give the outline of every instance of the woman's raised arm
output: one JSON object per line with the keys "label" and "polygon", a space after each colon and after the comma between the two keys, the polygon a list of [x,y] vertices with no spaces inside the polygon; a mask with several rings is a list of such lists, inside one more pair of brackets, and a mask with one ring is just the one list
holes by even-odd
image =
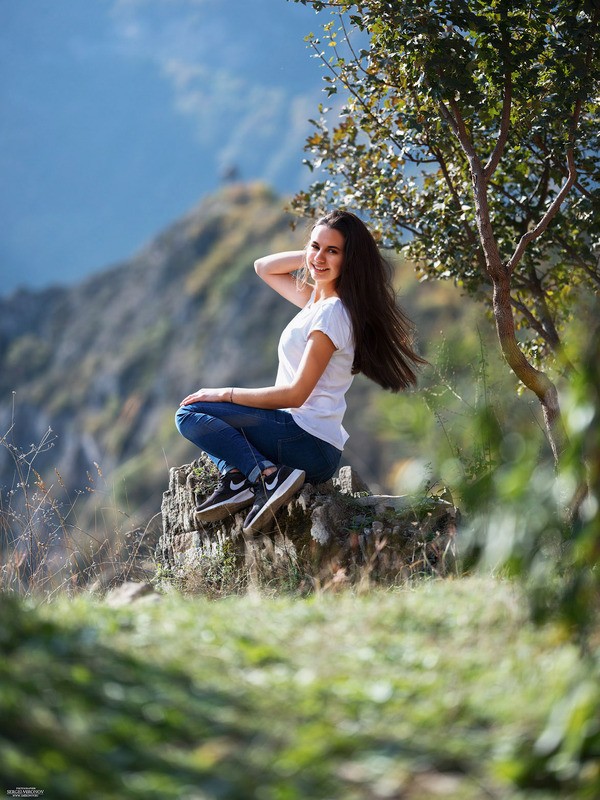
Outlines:
{"label": "woman's raised arm", "polygon": [[296,278],[291,274],[304,266],[305,254],[303,250],[297,251],[289,251],[268,255],[257,259],[254,263],[255,270],[261,279],[283,297],[297,306],[304,307],[310,298],[312,287],[308,285],[298,289]]}

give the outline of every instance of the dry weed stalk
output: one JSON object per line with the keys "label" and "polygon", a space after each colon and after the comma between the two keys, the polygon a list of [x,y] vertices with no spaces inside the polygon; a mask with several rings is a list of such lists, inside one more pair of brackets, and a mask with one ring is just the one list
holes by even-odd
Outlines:
{"label": "dry weed stalk", "polygon": [[[0,445],[8,453],[15,470],[11,487],[0,487],[0,590],[50,599],[59,592],[71,594],[83,588],[104,589],[116,582],[140,575],[140,563],[151,545],[154,517],[142,528],[135,528],[124,533],[108,529],[99,536],[84,530],[78,521],[78,500],[83,493],[96,494],[95,477],[88,472],[86,486],[74,499],[69,496],[64,480],[58,469],[54,468],[57,483],[50,483],[35,466],[38,457],[52,448],[56,437],[50,427],[42,436],[37,444],[33,443],[23,450],[11,440],[14,427],[14,419],[6,434],[0,437]],[[95,463],[98,477],[103,478],[101,467]],[[147,569],[141,568],[147,578]]]}

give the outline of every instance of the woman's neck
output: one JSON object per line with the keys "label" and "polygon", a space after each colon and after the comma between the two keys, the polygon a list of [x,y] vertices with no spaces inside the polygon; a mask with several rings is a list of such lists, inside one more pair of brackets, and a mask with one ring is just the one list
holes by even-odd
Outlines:
{"label": "woman's neck", "polygon": [[320,287],[316,286],[314,290],[315,293],[314,302],[318,302],[322,300],[328,299],[332,297],[337,297],[339,296],[335,290],[335,289],[328,287]]}

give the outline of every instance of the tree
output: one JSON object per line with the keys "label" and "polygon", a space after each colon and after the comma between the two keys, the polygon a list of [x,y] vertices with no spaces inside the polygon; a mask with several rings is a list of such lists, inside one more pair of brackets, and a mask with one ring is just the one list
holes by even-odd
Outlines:
{"label": "tree", "polygon": [[581,293],[599,293],[600,201],[597,188],[600,184],[600,41],[598,0],[537,0],[519,5],[512,0],[339,0],[295,0],[320,11],[328,7],[335,17],[324,26],[323,38],[307,37],[325,68],[328,96],[346,90],[345,104],[331,129],[324,107],[307,144],[309,167],[325,170],[325,177],[294,198],[293,208],[308,215],[334,203],[362,209],[388,246],[405,247],[424,277],[450,279],[487,302],[492,310],[502,354],[520,381],[537,395],[542,407],[550,444],[557,461],[564,445],[557,389],[547,373],[554,363],[563,371],[571,368],[560,337]]}

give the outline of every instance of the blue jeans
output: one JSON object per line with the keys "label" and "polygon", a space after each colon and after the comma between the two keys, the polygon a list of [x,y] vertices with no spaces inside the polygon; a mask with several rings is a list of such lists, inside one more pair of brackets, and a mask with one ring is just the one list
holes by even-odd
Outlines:
{"label": "blue jeans", "polygon": [[281,410],[261,409],[225,402],[199,402],[180,407],[176,414],[176,425],[181,434],[205,452],[223,475],[235,467],[252,482],[258,480],[261,471],[270,466],[280,464],[305,470],[306,480],[312,483],[321,483],[332,477],[339,463],[342,452],[332,445],[305,431],[296,423],[289,412]]}

